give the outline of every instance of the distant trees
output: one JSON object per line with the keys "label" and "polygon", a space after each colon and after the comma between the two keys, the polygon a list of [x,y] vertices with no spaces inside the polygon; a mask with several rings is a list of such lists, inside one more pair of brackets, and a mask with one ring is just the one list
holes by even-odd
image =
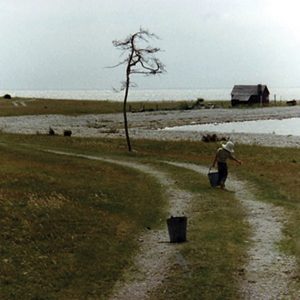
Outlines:
{"label": "distant trees", "polygon": [[155,54],[160,51],[160,48],[149,46],[149,40],[158,38],[155,34],[151,33],[147,30],[141,28],[140,30],[130,35],[123,40],[114,40],[113,45],[124,52],[123,54],[126,58],[113,67],[116,67],[122,65],[126,65],[126,78],[122,85],[122,90],[125,90],[124,96],[123,107],[124,125],[128,150],[128,151],[132,151],[132,149],[128,130],[127,113],[127,102],[129,90],[130,86],[134,86],[131,80],[131,75],[136,74],[146,75],[147,76],[159,74],[165,72],[165,67],[159,59],[155,57]]}

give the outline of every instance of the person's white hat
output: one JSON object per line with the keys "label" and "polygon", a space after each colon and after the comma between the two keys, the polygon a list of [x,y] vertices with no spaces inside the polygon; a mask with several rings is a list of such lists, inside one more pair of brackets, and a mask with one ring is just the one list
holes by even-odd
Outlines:
{"label": "person's white hat", "polygon": [[234,153],[234,148],[233,150],[234,146],[234,143],[230,141],[226,142],[228,143],[222,145],[222,148],[226,150],[231,153]]}

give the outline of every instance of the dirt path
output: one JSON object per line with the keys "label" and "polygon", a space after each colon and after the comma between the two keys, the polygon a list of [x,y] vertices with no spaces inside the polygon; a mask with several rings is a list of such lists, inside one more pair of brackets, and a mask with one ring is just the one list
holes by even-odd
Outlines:
{"label": "dirt path", "polygon": [[[229,190],[234,191],[237,198],[242,204],[246,210],[250,226],[252,230],[252,235],[248,252],[248,263],[241,268],[240,277],[240,289],[241,299],[300,299],[300,291],[298,291],[292,286],[293,278],[295,274],[296,260],[294,257],[286,255],[280,252],[277,245],[283,237],[282,230],[284,223],[287,218],[286,214],[282,208],[269,204],[258,201],[248,187],[247,182],[238,180],[233,178],[229,178],[227,186]],[[179,163],[170,163],[173,165],[186,168],[205,175],[207,174],[208,169],[193,164]]]}
{"label": "dirt path", "polygon": [[[250,226],[252,230],[252,235],[248,252],[248,261],[245,266],[241,266],[239,274],[240,290],[241,299],[300,299],[300,292],[295,289],[292,284],[295,273],[296,261],[294,257],[288,256],[280,252],[277,245],[283,237],[282,228],[287,217],[283,209],[257,200],[246,182],[229,177],[227,187],[234,192],[237,198],[245,208]],[[170,266],[170,257],[178,257],[178,261],[183,259],[178,252],[180,245],[171,245],[168,241],[166,229],[146,231],[139,239],[141,245],[133,268],[125,273],[125,283],[118,282],[115,287],[115,291],[111,299],[147,299],[148,294],[162,283]],[[156,178],[165,189],[170,202],[169,215],[184,215],[189,209],[189,205],[192,198],[191,194],[177,188],[175,182],[165,173],[149,166],[134,162],[128,162],[92,156],[68,153],[57,151],[48,151],[56,154],[69,155],[121,165],[139,170]],[[203,175],[207,174],[208,169],[194,164],[170,162],[164,161],[167,163],[180,168],[184,168],[192,170]],[[184,265],[184,261],[179,263]]]}

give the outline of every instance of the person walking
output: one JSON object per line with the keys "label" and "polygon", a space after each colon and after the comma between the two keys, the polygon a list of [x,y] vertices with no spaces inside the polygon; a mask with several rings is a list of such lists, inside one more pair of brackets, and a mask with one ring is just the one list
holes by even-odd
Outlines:
{"label": "person walking", "polygon": [[217,163],[217,165],[219,176],[218,180],[218,184],[223,190],[225,187],[225,182],[227,178],[228,174],[227,158],[233,160],[240,165],[242,162],[233,156],[234,150],[234,143],[230,141],[229,140],[226,144],[222,144],[222,147],[218,148],[212,165],[213,169]]}

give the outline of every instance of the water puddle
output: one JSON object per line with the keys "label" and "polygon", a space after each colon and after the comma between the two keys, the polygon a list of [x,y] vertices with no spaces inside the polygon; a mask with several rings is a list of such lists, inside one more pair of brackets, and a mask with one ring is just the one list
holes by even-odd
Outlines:
{"label": "water puddle", "polygon": [[163,130],[174,131],[195,131],[199,132],[204,131],[212,132],[233,133],[246,133],[265,134],[288,135],[300,136],[300,118],[287,118],[289,119],[275,120],[264,120],[248,121],[238,122],[218,123],[191,125],[180,126],[172,127],[167,127]]}

